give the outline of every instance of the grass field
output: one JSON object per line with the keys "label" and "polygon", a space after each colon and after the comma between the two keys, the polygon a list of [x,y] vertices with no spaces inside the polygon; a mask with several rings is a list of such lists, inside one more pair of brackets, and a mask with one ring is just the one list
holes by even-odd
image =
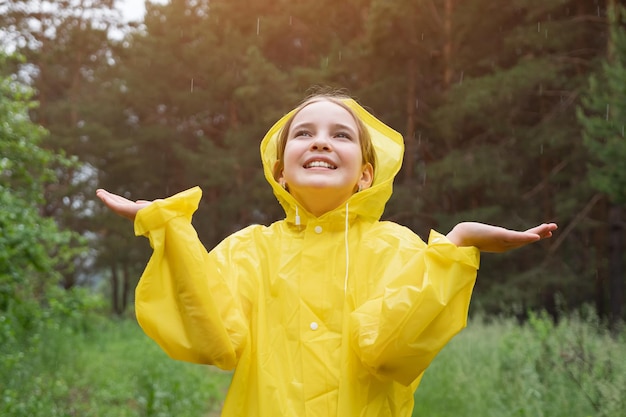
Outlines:
{"label": "grass field", "polygon": [[151,341],[142,332],[133,321],[108,322],[86,333],[67,331],[61,328],[45,330],[45,334],[30,341],[29,345],[0,359],[0,416],[13,417],[110,417],[207,417],[216,415],[231,375],[210,368],[171,360]]}
{"label": "grass field", "polygon": [[624,335],[612,336],[595,319],[575,317],[562,320],[557,326],[547,317],[534,316],[522,327],[509,320],[497,320],[487,324],[480,320],[472,320],[466,329],[448,344],[425,373],[422,383],[415,396],[416,404],[413,416],[426,417],[452,417],[469,416],[492,417],[526,416],[539,417],[615,417],[626,416],[626,339]]}
{"label": "grass field", "polygon": [[[476,319],[442,351],[427,371],[417,392],[414,417],[458,417],[462,416],[497,417],[519,416],[548,417],[617,417],[626,415],[626,337],[611,335],[593,318],[573,317],[555,325],[547,318],[534,316],[522,327],[509,320],[484,321]],[[0,416],[15,417],[109,417],[216,417],[231,375],[211,368],[172,361],[130,321],[104,322],[85,330],[70,329],[56,323],[45,327],[18,344],[8,338],[0,347]]]}

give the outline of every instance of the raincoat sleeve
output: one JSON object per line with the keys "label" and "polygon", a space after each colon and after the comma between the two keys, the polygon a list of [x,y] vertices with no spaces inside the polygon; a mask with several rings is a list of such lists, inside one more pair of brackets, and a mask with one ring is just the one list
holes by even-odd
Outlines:
{"label": "raincoat sleeve", "polygon": [[197,187],[164,200],[160,200],[139,211],[135,220],[135,234],[148,236],[153,253],[137,287],[135,305],[138,322],[147,335],[157,342],[170,357],[184,361],[215,365],[223,369],[232,369],[236,364],[247,334],[247,325],[240,303],[226,280],[229,276],[228,265],[218,262],[218,255],[207,253],[191,223],[191,218],[198,206],[202,191]]}
{"label": "raincoat sleeve", "polygon": [[411,256],[398,271],[384,271],[395,275],[384,287],[383,293],[362,304],[351,314],[352,343],[364,366],[381,379],[390,378],[408,386],[419,377],[449,340],[466,326],[469,304],[479,264],[479,251],[472,247],[457,247],[441,234],[432,230],[427,247]]}

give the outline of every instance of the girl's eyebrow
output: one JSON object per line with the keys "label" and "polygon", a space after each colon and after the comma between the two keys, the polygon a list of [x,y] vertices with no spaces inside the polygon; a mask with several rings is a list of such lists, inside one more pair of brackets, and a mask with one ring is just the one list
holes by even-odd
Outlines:
{"label": "girl's eyebrow", "polygon": [[357,133],[356,132],[353,128],[348,125],[343,124],[339,123],[335,123],[334,126],[335,128],[344,129],[349,131],[353,133]]}
{"label": "girl's eyebrow", "polygon": [[312,123],[306,122],[302,122],[297,124],[292,125],[290,130],[294,130],[300,128],[309,128],[314,127],[314,124]]}
{"label": "girl's eyebrow", "polygon": [[[307,128],[310,129],[316,127],[315,123],[309,122],[302,122],[292,126],[290,130],[294,130],[303,128]],[[342,129],[347,130],[352,133],[356,133],[356,130],[348,125],[341,123],[335,123],[330,125],[332,126],[331,127],[335,129]]]}

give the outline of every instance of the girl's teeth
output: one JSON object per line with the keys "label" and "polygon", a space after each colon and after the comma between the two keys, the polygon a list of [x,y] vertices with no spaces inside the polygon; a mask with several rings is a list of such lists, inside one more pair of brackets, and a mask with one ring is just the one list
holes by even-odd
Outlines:
{"label": "girl's teeth", "polygon": [[331,169],[335,168],[333,166],[326,162],[320,161],[314,161],[308,164],[307,163],[307,167],[323,167]]}

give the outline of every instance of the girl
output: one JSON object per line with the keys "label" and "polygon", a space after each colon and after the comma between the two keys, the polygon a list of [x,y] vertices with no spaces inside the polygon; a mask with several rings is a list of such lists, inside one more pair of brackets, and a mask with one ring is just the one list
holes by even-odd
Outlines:
{"label": "girl", "polygon": [[379,121],[350,98],[319,94],[309,99],[277,122],[260,143],[264,172],[287,217],[268,226],[252,225],[230,236],[207,254],[190,222],[202,193],[196,187],[164,200],[133,202],[99,189],[96,193],[111,210],[134,221],[136,235],[148,236],[154,252],[136,290],[136,314],[142,329],[174,359],[214,365],[235,371],[223,409],[223,416],[411,416],[413,407],[413,395],[426,368],[446,343],[466,325],[467,313],[479,263],[479,251],[501,252],[552,236],[556,224],[543,224],[523,233],[478,223],[461,223],[445,236],[432,230],[427,244],[407,228],[379,220],[392,191],[392,181],[400,168],[404,149],[401,135]]}

